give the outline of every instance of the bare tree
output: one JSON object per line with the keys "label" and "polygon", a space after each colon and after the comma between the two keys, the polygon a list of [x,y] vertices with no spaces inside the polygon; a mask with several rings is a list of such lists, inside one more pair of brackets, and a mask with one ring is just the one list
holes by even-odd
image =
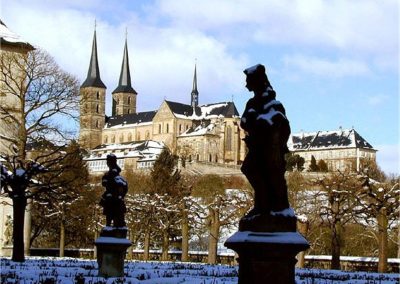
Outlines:
{"label": "bare tree", "polygon": [[205,223],[209,233],[208,244],[208,263],[216,263],[217,259],[217,248],[220,237],[221,229],[224,227],[228,227],[238,223],[240,217],[242,217],[251,206],[249,195],[245,190],[226,190],[224,180],[221,176],[211,174],[200,177],[196,184],[194,185],[193,196],[198,198],[200,204],[204,211]]}
{"label": "bare tree", "polygon": [[[0,53],[0,91],[14,106],[4,103],[0,104],[0,114],[3,120],[7,121],[10,129],[7,133],[2,133],[2,139],[8,142],[13,146],[19,159],[24,160],[27,155],[29,144],[50,140],[65,143],[66,138],[71,138],[73,131],[72,122],[77,121],[79,100],[78,93],[78,83],[75,78],[61,69],[50,55],[40,49],[35,49],[26,56],[18,53]],[[69,121],[70,125],[60,122]]]}
{"label": "bare tree", "polygon": [[331,235],[331,255],[332,253],[331,269],[340,269],[340,261],[341,249],[343,245],[343,231],[344,225],[354,219],[354,210],[355,204],[354,193],[358,191],[362,183],[355,175],[348,172],[338,172],[325,176],[324,178],[318,179],[316,183],[320,186],[320,190],[315,192],[317,199],[320,203],[316,208],[318,208],[320,217],[323,222],[328,224]]}
{"label": "bare tree", "polygon": [[[17,53],[0,52],[0,92],[6,100],[0,103],[0,114],[3,124],[3,128],[0,134],[2,142],[11,146],[1,154],[6,161],[7,167],[12,173],[7,175],[7,171],[4,167],[2,188],[13,201],[14,219],[14,244],[13,259],[24,262],[24,254],[20,250],[20,245],[24,243],[23,239],[24,221],[24,211],[30,199],[47,190],[57,188],[56,175],[63,171],[59,166],[60,161],[66,156],[61,153],[63,146],[54,146],[57,145],[66,144],[66,139],[71,137],[72,129],[68,128],[67,123],[60,123],[67,121],[73,122],[78,116],[78,84],[76,79],[59,68],[51,56],[41,49],[35,49],[26,55]],[[40,183],[35,183],[36,176],[40,176]],[[48,169],[47,173],[43,175],[44,168]],[[28,158],[35,160],[29,162]]]}
{"label": "bare tree", "polygon": [[[391,180],[387,180],[383,182],[378,182],[366,176],[365,179],[364,185],[355,195],[357,202],[357,215],[359,222],[365,226],[368,231],[371,231],[378,244],[378,256],[379,260],[378,265],[378,272],[383,273],[387,272],[388,246],[388,233],[389,229],[399,225],[398,218],[399,214],[400,198],[399,179],[395,178]],[[373,230],[370,230],[371,227],[377,229]]]}

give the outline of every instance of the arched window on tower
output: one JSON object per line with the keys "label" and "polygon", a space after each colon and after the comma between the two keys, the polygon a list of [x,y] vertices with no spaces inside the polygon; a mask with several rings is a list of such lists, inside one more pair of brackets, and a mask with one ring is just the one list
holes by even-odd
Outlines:
{"label": "arched window on tower", "polygon": [[159,125],[159,129],[158,133],[161,134],[162,127],[160,123]]}
{"label": "arched window on tower", "polygon": [[100,99],[100,95],[98,91],[96,95],[97,100],[99,100]]}
{"label": "arched window on tower", "polygon": [[132,110],[128,109],[127,113],[130,114],[130,111]]}
{"label": "arched window on tower", "polygon": [[96,113],[100,113],[100,107],[98,103],[96,106]]}
{"label": "arched window on tower", "polygon": [[231,151],[232,149],[232,128],[231,126],[227,126],[226,130],[225,147],[227,151]]}
{"label": "arched window on tower", "polygon": [[129,106],[131,103],[131,97],[128,97],[128,102],[127,102]]}
{"label": "arched window on tower", "polygon": [[167,122],[166,127],[166,133],[169,133],[169,124]]}
{"label": "arched window on tower", "polygon": [[96,128],[99,128],[100,126],[99,120],[96,120]]}

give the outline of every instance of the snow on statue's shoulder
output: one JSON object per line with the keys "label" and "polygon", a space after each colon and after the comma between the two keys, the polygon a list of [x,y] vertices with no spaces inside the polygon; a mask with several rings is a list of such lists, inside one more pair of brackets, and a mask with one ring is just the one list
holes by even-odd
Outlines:
{"label": "snow on statue's shoulder", "polygon": [[21,177],[25,175],[26,171],[23,169],[18,168],[17,170],[16,168],[16,173],[15,171],[16,176]]}
{"label": "snow on statue's shoulder", "polygon": [[290,208],[287,208],[281,211],[275,211],[277,212],[271,211],[270,215],[271,214],[272,216],[276,216],[280,215],[278,216],[291,217],[295,217],[295,214],[293,208],[289,207]]}
{"label": "snow on statue's shoulder", "polygon": [[121,176],[117,176],[113,179],[115,179],[116,184],[123,186],[127,186],[127,183],[125,179]]}

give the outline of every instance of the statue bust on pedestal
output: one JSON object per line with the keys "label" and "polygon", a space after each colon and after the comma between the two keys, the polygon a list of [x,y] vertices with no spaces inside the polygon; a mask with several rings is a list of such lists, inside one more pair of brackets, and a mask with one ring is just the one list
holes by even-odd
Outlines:
{"label": "statue bust on pedestal", "polygon": [[113,154],[108,154],[107,157],[107,166],[109,167],[109,171],[105,173],[102,179],[102,184],[105,188],[105,192],[103,194],[101,199],[100,204],[103,208],[103,213],[106,217],[106,226],[125,227],[126,223],[125,224],[124,216],[126,212],[126,207],[124,202],[124,198],[127,192],[128,188],[127,182],[125,180],[120,174],[121,170],[117,163],[117,157]]}
{"label": "statue bust on pedestal", "polygon": [[99,268],[99,276],[110,277],[120,277],[124,276],[124,261],[127,248],[132,245],[131,244],[130,240],[126,239],[127,235],[127,229],[125,219],[126,207],[124,202],[124,198],[128,190],[128,186],[126,181],[120,174],[121,170],[117,163],[117,157],[111,153],[107,157],[107,166],[109,167],[109,171],[105,173],[102,179],[102,184],[105,188],[105,191],[101,197],[100,204],[103,208],[103,213],[106,217],[106,225],[102,230],[99,237],[95,242],[97,249],[97,260]]}
{"label": "statue bust on pedestal", "polygon": [[276,94],[269,81],[263,65],[259,64],[244,70],[246,77],[246,86],[248,90],[254,92],[254,97],[247,102],[246,107],[241,119],[241,126],[246,132],[245,142],[248,148],[248,152],[241,169],[254,189],[254,207],[239,221],[239,230],[225,242],[225,246],[236,251],[239,256],[239,283],[264,283],[294,283],[294,266],[296,262],[295,256],[299,252],[309,248],[308,242],[296,230],[296,217],[289,205],[285,173],[286,168],[285,155],[288,151],[287,144],[290,133],[290,128],[284,107],[276,98]]}
{"label": "statue bust on pedestal", "polygon": [[[241,119],[241,126],[246,132],[245,142],[248,148],[248,153],[243,163],[241,170],[248,179],[254,190],[254,207],[241,221],[240,226],[240,230],[265,231],[296,231],[296,221],[293,211],[289,206],[286,181],[284,176],[286,168],[285,155],[288,152],[287,143],[290,133],[290,128],[285,109],[281,103],[276,100],[276,94],[271,85],[265,72],[265,67],[259,64],[244,70],[246,77],[246,88],[254,93],[254,97],[249,99]],[[292,220],[282,223],[282,218],[290,218],[291,216]]]}

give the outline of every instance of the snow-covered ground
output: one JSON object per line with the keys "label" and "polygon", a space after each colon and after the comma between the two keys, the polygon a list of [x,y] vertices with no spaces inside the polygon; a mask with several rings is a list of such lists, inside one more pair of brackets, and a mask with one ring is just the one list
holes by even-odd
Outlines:
{"label": "snow-covered ground", "polygon": [[[237,277],[238,271],[236,266],[218,265],[210,265],[195,263],[167,262],[151,262],[129,261],[125,262],[125,278],[112,278],[106,279],[98,276],[97,263],[93,260],[89,260],[66,258],[47,258],[28,257],[25,263],[19,263],[13,262],[8,258],[0,258],[1,284],[6,283],[15,283],[34,284],[38,283],[53,284],[57,283],[68,284],[85,284],[138,283],[152,283],[173,284],[177,283],[214,284],[225,284],[237,283]],[[399,283],[399,274],[384,274],[360,272],[348,272],[327,270],[307,269],[296,269],[296,283],[308,284],[309,283],[317,284],[322,283],[352,283],[356,284],[367,283],[371,284],[374,283],[386,284],[391,283]]]}

